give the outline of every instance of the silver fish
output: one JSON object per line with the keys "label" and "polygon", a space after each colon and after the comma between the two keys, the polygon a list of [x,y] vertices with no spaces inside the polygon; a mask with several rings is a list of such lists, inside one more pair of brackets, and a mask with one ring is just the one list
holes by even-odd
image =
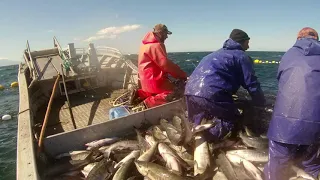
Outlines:
{"label": "silver fish", "polygon": [[[179,109],[181,110],[173,109],[175,110],[171,110],[173,114],[182,120],[181,122],[181,126],[183,129],[183,145],[187,145],[192,139],[194,134],[192,131],[192,125],[189,121],[187,117],[187,112],[183,110]],[[177,145],[182,145],[180,144],[174,144]],[[177,117],[173,117],[175,118]]]}
{"label": "silver fish", "polygon": [[199,132],[204,131],[213,127],[213,125],[214,127],[216,123],[213,121],[211,123],[203,124],[195,126],[192,130],[192,134],[193,132],[194,134]]}
{"label": "silver fish", "polygon": [[238,179],[241,180],[251,180],[252,178],[251,176],[247,174],[246,169],[242,166],[233,166],[233,168],[236,174]]}
{"label": "silver fish", "polygon": [[144,176],[145,176],[151,180],[158,180],[162,179],[175,180],[187,180],[191,179],[191,178],[180,176],[166,169],[166,168],[154,163],[148,162],[135,161],[135,165],[136,165],[138,171]]}
{"label": "silver fish", "polygon": [[180,113],[183,114],[179,117],[183,120],[182,121],[184,129],[184,138],[183,145],[187,145],[192,139],[194,135],[193,131],[192,133],[192,128],[191,124],[184,114]]}
{"label": "silver fish", "polygon": [[127,180],[140,180],[144,178],[141,174],[140,176],[133,176],[128,178]]}
{"label": "silver fish", "polygon": [[260,150],[262,151],[248,149],[245,149],[241,150],[233,150],[227,151],[227,154],[232,154],[237,155],[249,161],[257,163],[267,163],[268,161],[268,150]]}
{"label": "silver fish", "polygon": [[158,147],[159,153],[160,151],[166,154],[168,154],[174,157],[181,166],[187,169],[190,169],[189,164],[182,159],[176,152],[167,145],[164,143],[159,143]]}
{"label": "silver fish", "polygon": [[132,140],[127,140],[123,141],[120,141],[113,144],[109,146],[109,147],[104,153],[105,157],[109,158],[112,151],[115,150],[122,150],[127,149],[132,150],[136,150],[140,149],[140,147],[138,141]]}
{"label": "silver fish", "polygon": [[247,172],[253,179],[258,180],[262,180],[263,174],[261,171],[250,162],[236,155],[230,154],[226,154],[226,156],[233,165],[238,166],[243,166],[247,171]]}
{"label": "silver fish", "polygon": [[268,147],[268,139],[266,139],[259,137],[250,137],[246,135],[241,132],[239,133],[240,137],[245,145],[251,147],[258,149],[267,149]]}
{"label": "silver fish", "polygon": [[301,177],[292,177],[288,179],[291,180],[315,180],[313,179],[308,179]]}
{"label": "silver fish", "polygon": [[215,172],[217,173],[212,177],[212,180],[228,180],[228,179],[223,172],[219,171]]}
{"label": "silver fish", "polygon": [[183,143],[184,138],[184,134],[171,124],[166,120],[164,119],[160,119],[160,124],[165,130],[167,134],[167,136],[172,143],[176,145],[182,145]]}
{"label": "silver fish", "polygon": [[239,141],[236,141],[227,139],[221,142],[216,144],[212,144],[209,146],[211,154],[214,150],[215,150],[223,148],[226,148],[231,147],[237,144],[239,144]]}
{"label": "silver fish", "polygon": [[145,135],[145,138],[149,145],[152,146],[157,142],[153,135]]}
{"label": "silver fish", "polygon": [[196,175],[204,173],[206,169],[210,167],[210,155],[208,145],[204,138],[201,134],[197,134],[195,137],[195,141],[194,160],[194,173],[195,177]]}
{"label": "silver fish", "polygon": [[60,161],[52,166],[45,170],[44,175],[46,177],[48,177],[62,174],[68,172],[74,171],[80,169],[84,167],[88,164],[95,161],[95,160],[93,157],[93,152],[89,152],[91,153],[83,160],[76,160],[64,161]]}
{"label": "silver fish", "polygon": [[115,175],[114,175],[112,180],[122,180],[127,179],[127,178],[129,174],[130,168],[131,170],[134,165],[134,163],[133,165],[134,159],[132,158],[128,160],[129,161],[124,162],[122,166],[116,171]]}
{"label": "silver fish", "polygon": [[167,167],[173,171],[180,175],[182,174],[182,170],[180,165],[177,160],[176,157],[173,152],[166,144],[162,143],[161,142],[158,146],[158,150],[160,154],[166,163]]}
{"label": "silver fish", "polygon": [[65,153],[60,154],[56,156],[55,155],[55,159],[60,159],[64,157],[69,157],[78,155],[82,156],[81,155],[87,156],[90,152],[89,152],[85,150],[81,150],[79,151],[72,151]]}
{"label": "silver fish", "polygon": [[157,140],[159,142],[170,142],[166,134],[163,133],[159,126],[153,126],[152,129],[152,134],[155,140]]}
{"label": "silver fish", "polygon": [[[190,154],[184,146],[177,146],[172,144],[168,144],[170,148],[171,148],[176,151],[179,156],[187,162],[186,160],[190,160],[193,161],[193,155]],[[189,162],[188,164],[190,165]]]}
{"label": "silver fish", "polygon": [[113,167],[116,169],[118,169],[121,165],[122,167],[122,164],[130,160],[130,159],[134,159],[138,157],[139,157],[140,153],[140,150],[135,150],[130,153],[118,163]]}
{"label": "silver fish", "polygon": [[300,177],[310,180],[314,180],[314,178],[310,175],[307,173],[302,169],[294,165],[290,165],[289,172],[292,171],[293,171],[296,177]]}
{"label": "silver fish", "polygon": [[238,179],[234,170],[233,167],[230,162],[226,156],[224,152],[220,151],[218,155],[216,160],[216,164],[217,164],[219,168],[227,178],[228,179],[236,180]]}
{"label": "silver fish", "polygon": [[114,167],[115,163],[115,162],[106,158],[104,158],[94,166],[88,175],[86,179],[87,180],[102,180],[110,178],[115,171]]}
{"label": "silver fish", "polygon": [[153,144],[151,148],[149,149],[138,158],[138,161],[142,161],[149,162],[154,154],[155,154],[157,149],[158,149],[158,142],[154,143],[156,144]]}
{"label": "silver fish", "polygon": [[87,165],[82,169],[84,170],[81,170],[81,172],[86,178],[90,172],[97,163],[98,165],[98,162],[93,162],[95,163],[91,163]]}
{"label": "silver fish", "polygon": [[100,152],[105,152],[105,149],[106,151],[109,147],[109,145],[105,146],[103,146],[98,149]]}
{"label": "silver fish", "polygon": [[257,135],[246,126],[244,126],[245,131],[247,135],[248,136],[253,137],[257,137]]}
{"label": "silver fish", "polygon": [[135,127],[134,129],[137,135],[137,139],[141,148],[141,153],[145,152],[150,146],[142,136],[141,132],[137,129]]}
{"label": "silver fish", "polygon": [[173,116],[172,121],[173,126],[175,127],[181,132],[184,130],[183,123],[181,118],[177,116]]}
{"label": "silver fish", "polygon": [[87,146],[88,146],[89,149],[86,150],[90,150],[90,148],[95,147],[99,147],[114,143],[115,142],[121,139],[117,137],[112,137],[110,138],[106,138],[98,140],[93,141],[85,144]]}

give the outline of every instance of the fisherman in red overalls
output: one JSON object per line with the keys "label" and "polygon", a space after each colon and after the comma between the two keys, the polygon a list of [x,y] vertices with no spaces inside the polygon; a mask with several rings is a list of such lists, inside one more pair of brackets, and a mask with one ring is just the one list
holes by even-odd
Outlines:
{"label": "fisherman in red overalls", "polygon": [[138,68],[140,81],[141,85],[141,89],[137,90],[133,90],[130,99],[131,104],[143,101],[146,107],[149,108],[163,104],[168,103],[167,96],[173,92],[175,85],[169,80],[168,75],[170,75],[176,79],[187,80],[187,74],[177,65],[168,59],[166,50],[164,42],[172,32],[169,31],[165,25],[161,24],[157,24],[154,28],[154,32],[148,32],[142,40],[142,44],[140,48],[138,60]]}

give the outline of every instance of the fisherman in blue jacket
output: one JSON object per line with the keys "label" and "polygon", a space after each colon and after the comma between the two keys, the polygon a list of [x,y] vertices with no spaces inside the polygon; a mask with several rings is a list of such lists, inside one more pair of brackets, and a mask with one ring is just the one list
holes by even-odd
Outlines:
{"label": "fisherman in blue jacket", "polygon": [[279,180],[288,179],[289,167],[292,162],[297,166],[302,168],[314,178],[319,179],[320,161],[318,152],[320,139],[320,44],[318,34],[314,29],[308,27],[302,29],[298,34],[296,43],[283,56],[280,63],[277,76],[278,82],[278,92],[272,117],[268,130],[269,146],[269,163],[264,167],[265,179],[270,180]]}
{"label": "fisherman in blue jacket", "polygon": [[234,29],[231,33],[229,39],[225,41],[222,48],[204,57],[190,76],[185,89],[186,102],[189,121],[190,121],[197,125],[201,123],[202,119],[207,119],[218,118],[218,124],[206,132],[205,137],[208,141],[219,141],[231,132],[235,127],[236,123],[235,119],[239,113],[233,101],[232,94],[235,94],[241,86],[247,90],[251,96],[255,106],[263,106],[265,102],[264,95],[254,71],[252,60],[244,53],[249,47],[249,41],[250,39],[246,32],[239,29]]}

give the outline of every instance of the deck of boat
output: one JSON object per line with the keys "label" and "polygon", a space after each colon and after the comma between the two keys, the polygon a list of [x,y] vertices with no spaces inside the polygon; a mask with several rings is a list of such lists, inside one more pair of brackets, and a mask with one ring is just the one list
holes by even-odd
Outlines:
{"label": "deck of boat", "polygon": [[[69,97],[75,122],[76,128],[82,128],[90,125],[99,123],[104,122],[109,120],[109,110],[113,107],[111,101],[115,98],[123,94],[125,90],[117,90],[113,91],[102,89],[97,90],[85,92],[69,95]],[[63,96],[62,98],[56,99],[52,105],[47,127],[46,130],[46,136],[69,131],[74,130],[74,126],[71,118],[66,100]],[[36,127],[36,131],[40,133],[40,126],[43,121],[47,107],[45,106],[40,108],[37,114],[36,121],[39,125]]]}

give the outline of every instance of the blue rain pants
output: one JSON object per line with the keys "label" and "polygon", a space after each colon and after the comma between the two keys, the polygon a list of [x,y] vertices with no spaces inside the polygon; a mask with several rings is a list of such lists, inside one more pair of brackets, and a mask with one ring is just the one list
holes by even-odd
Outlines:
{"label": "blue rain pants", "polygon": [[320,145],[302,145],[286,144],[270,140],[269,143],[269,162],[265,165],[264,172],[265,176],[265,180],[283,180],[288,179],[287,174],[287,168],[289,168],[291,162],[298,167],[302,169],[307,173],[317,179],[320,169],[320,158],[316,156]]}
{"label": "blue rain pants", "polygon": [[235,127],[235,125],[233,117],[235,117],[235,113],[233,112],[229,112],[227,116],[222,114],[218,111],[221,109],[212,102],[205,98],[194,96],[186,96],[186,104],[188,113],[188,117],[189,121],[197,125],[201,124],[202,119],[213,119],[214,117],[218,118],[214,120],[218,123],[215,126],[204,132],[205,139],[209,142],[217,142],[222,139],[231,132]]}

